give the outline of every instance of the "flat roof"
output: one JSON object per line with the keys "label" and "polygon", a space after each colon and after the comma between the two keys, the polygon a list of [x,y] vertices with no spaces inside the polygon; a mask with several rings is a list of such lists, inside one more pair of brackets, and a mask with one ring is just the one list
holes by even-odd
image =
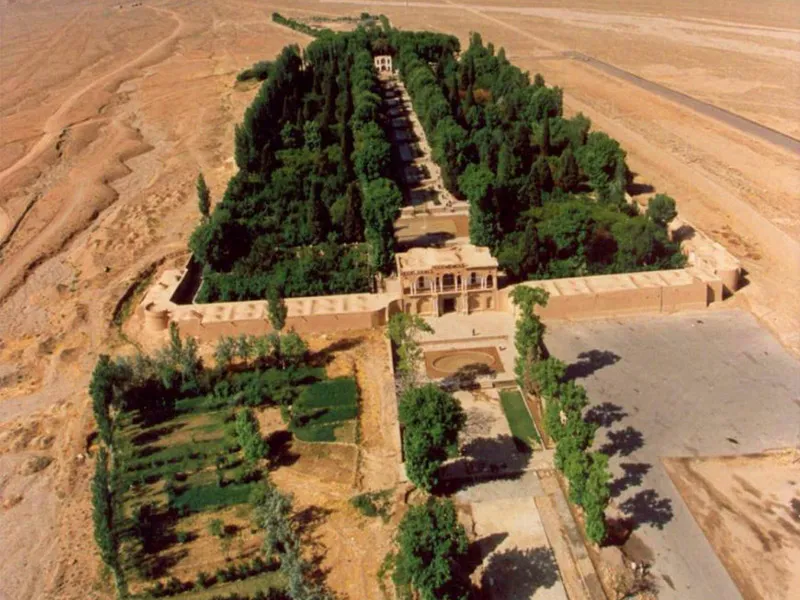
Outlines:
{"label": "flat roof", "polygon": [[399,272],[413,272],[447,268],[494,268],[498,267],[498,262],[491,254],[487,247],[480,247],[469,244],[461,244],[440,248],[413,248],[406,252],[396,254]]}

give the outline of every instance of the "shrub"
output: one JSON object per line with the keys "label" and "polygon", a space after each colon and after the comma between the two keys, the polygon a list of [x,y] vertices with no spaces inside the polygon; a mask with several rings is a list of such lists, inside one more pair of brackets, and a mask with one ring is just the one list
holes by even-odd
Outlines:
{"label": "shrub", "polygon": [[367,492],[353,497],[350,501],[353,506],[363,515],[369,517],[375,517],[380,516],[385,522],[388,518],[390,505],[390,498],[391,490],[385,490],[374,492]]}
{"label": "shrub", "polygon": [[208,523],[208,530],[210,534],[216,537],[221,538],[225,537],[225,527],[223,521],[220,519],[214,519]]}
{"label": "shrub", "polygon": [[196,582],[198,586],[205,589],[211,586],[216,582],[216,578],[214,576],[210,575],[203,571],[200,571],[197,576]]}

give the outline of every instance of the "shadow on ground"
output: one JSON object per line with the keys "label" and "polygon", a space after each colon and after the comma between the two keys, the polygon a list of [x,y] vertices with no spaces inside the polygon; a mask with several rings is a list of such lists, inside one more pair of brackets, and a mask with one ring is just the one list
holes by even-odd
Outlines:
{"label": "shadow on ground", "polygon": [[587,410],[585,417],[586,421],[597,424],[600,427],[610,428],[615,423],[623,420],[628,414],[622,407],[610,402],[605,402],[601,404],[593,406]]}
{"label": "shadow on ground", "polygon": [[651,469],[652,465],[645,463],[619,463],[624,473],[622,476],[613,481],[610,485],[610,494],[612,498],[618,497],[624,491],[632,487],[641,485],[644,477]]}
{"label": "shadow on ground", "polygon": [[480,591],[477,595],[479,598],[506,599],[510,600],[531,597],[539,588],[550,588],[558,582],[559,578],[557,565],[551,550],[543,546],[533,549],[526,549],[522,550],[515,548],[496,553],[491,556],[482,575]]}
{"label": "shadow on ground", "polygon": [[644,525],[649,525],[658,529],[663,529],[665,525],[671,521],[674,515],[672,505],[672,500],[668,498],[662,498],[654,489],[647,489],[638,492],[620,504],[619,509],[631,520],[634,529]]}
{"label": "shadow on ground", "polygon": [[606,350],[604,351],[594,349],[589,351],[583,352],[578,355],[578,360],[567,367],[565,374],[565,380],[572,380],[580,378],[585,378],[597,371],[605,367],[610,366],[618,362],[621,358],[620,356],[611,351]]}
{"label": "shadow on ground", "polygon": [[612,456],[616,455],[623,456],[628,456],[644,446],[644,439],[642,433],[633,427],[629,426],[625,428],[617,431],[611,431],[607,433],[608,441],[600,448],[600,452]]}

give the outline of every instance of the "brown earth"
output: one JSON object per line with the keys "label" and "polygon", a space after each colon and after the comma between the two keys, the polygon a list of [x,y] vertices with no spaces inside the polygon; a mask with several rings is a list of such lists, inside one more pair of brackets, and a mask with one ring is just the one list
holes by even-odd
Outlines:
{"label": "brown earth", "polygon": [[664,460],[667,472],[745,599],[789,599],[800,589],[800,452],[796,450],[755,456],[712,458],[677,458]]}
{"label": "brown earth", "polygon": [[[729,1],[579,0],[544,1],[476,0],[468,6],[446,2],[339,4],[305,0],[264,4],[247,1],[128,3],[39,0],[0,0],[0,263],[0,546],[6,551],[0,569],[3,593],[14,598],[108,598],[108,584],[101,581],[92,539],[88,485],[93,463],[86,458],[86,437],[93,428],[85,386],[97,353],[132,350],[110,325],[115,306],[134,281],[152,266],[185,258],[185,242],[197,219],[193,180],[201,169],[216,199],[233,171],[233,127],[254,95],[255,85],[234,85],[235,74],[255,61],[272,57],[287,43],[307,43],[308,37],[270,23],[275,9],[287,15],[355,15],[364,10],[385,12],[397,26],[454,32],[464,40],[471,30],[505,48],[512,61],[564,88],[567,112],[582,111],[624,145],[640,190],[666,191],[675,197],[683,216],[743,259],[748,283],[733,301],[751,308],[795,353],[800,349],[800,299],[789,291],[800,288],[800,180],[797,157],[562,54],[569,51],[581,52],[797,137],[800,133],[800,71],[797,67],[800,17],[792,3]],[[393,415],[378,402],[363,418],[358,489],[389,487],[396,476],[393,445],[385,445]],[[386,363],[375,360],[358,373],[366,403],[386,392]],[[368,546],[348,542],[329,554],[332,567],[369,553]],[[356,526],[344,508],[348,492],[319,489],[313,494],[327,494],[343,507],[337,518],[346,527]],[[344,534],[334,528],[324,535],[327,547],[336,546]],[[30,461],[39,455],[53,460],[37,472]]]}

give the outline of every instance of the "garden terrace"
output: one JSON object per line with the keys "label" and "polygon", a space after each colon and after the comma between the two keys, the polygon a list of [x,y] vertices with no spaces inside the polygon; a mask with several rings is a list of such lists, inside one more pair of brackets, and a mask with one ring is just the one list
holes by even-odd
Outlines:
{"label": "garden terrace", "polygon": [[251,518],[269,481],[268,472],[281,462],[286,443],[284,435],[263,438],[253,409],[280,407],[280,414],[299,438],[315,441],[346,439],[353,442],[358,405],[358,388],[353,378],[345,375],[327,381],[324,365],[328,358],[309,353],[304,342],[295,334],[221,341],[215,353],[216,368],[203,368],[193,338],[183,342],[173,326],[168,346],[152,356],[137,355],[134,359],[100,359],[90,387],[104,444],[95,481],[96,535],[110,539],[104,559],[114,572],[121,588],[158,597],[182,594],[182,598],[205,598],[209,589],[227,593],[275,590],[272,597],[280,598],[289,576],[282,567],[282,555],[262,552],[263,531]]}

